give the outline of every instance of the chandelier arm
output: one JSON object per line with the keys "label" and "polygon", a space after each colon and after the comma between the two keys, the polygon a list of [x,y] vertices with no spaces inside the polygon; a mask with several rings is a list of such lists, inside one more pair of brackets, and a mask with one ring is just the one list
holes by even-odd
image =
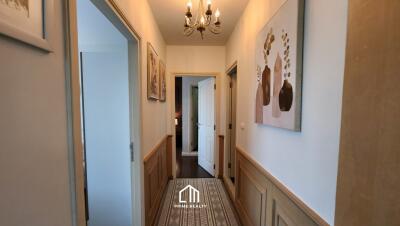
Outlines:
{"label": "chandelier arm", "polygon": [[221,28],[216,26],[210,25],[212,26],[208,26],[208,30],[214,34],[220,34],[221,32]]}

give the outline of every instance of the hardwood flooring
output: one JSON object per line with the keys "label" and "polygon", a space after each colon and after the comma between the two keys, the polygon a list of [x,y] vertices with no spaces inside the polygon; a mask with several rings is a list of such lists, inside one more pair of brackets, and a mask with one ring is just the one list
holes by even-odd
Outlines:
{"label": "hardwood flooring", "polygon": [[196,156],[182,156],[182,149],[177,147],[176,159],[177,167],[177,178],[213,178],[213,176],[211,175],[200,166],[198,164],[198,157]]}

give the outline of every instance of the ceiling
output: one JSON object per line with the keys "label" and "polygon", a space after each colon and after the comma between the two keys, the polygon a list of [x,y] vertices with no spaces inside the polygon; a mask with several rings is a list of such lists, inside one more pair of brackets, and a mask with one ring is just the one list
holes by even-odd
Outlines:
{"label": "ceiling", "polygon": [[[204,40],[202,40],[199,32],[195,31],[191,36],[187,37],[183,35],[184,15],[186,11],[186,4],[188,0],[148,0],[149,3],[164,39],[168,45],[224,45],[227,41],[249,0],[212,0],[212,8],[214,12],[218,7],[221,13],[222,30],[221,34],[215,35],[207,31],[205,34]],[[198,9],[199,0],[192,0],[193,7],[192,12],[195,16]],[[207,0],[203,0],[204,4],[206,4]]]}

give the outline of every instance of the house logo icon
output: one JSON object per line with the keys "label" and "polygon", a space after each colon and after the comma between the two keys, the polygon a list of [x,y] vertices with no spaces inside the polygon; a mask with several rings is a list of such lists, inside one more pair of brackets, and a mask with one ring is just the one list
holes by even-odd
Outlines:
{"label": "house logo icon", "polygon": [[[191,185],[187,185],[186,187],[182,189],[179,193],[179,203],[184,204],[188,203],[186,202],[188,201],[190,203],[200,203],[200,195],[199,190],[198,190],[192,186]],[[188,196],[189,200],[184,200],[184,196],[185,191],[188,191],[189,195]]]}

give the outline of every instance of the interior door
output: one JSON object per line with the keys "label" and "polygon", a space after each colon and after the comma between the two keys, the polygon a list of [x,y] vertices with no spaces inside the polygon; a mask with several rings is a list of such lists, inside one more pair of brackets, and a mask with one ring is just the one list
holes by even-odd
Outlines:
{"label": "interior door", "polygon": [[198,136],[198,148],[199,146],[198,155],[198,164],[208,172],[214,176],[214,161],[215,139],[215,91],[214,87],[215,83],[215,78],[210,78],[199,82],[198,86],[199,88],[198,93],[199,97],[198,112],[198,127],[199,131]]}
{"label": "interior door", "polygon": [[89,226],[128,226],[132,225],[132,202],[130,140],[131,139],[130,124],[129,85],[128,64],[128,56],[127,52],[100,52],[96,53],[84,53],[81,55],[82,75],[82,86],[84,109],[84,121],[85,143],[87,177]]}

